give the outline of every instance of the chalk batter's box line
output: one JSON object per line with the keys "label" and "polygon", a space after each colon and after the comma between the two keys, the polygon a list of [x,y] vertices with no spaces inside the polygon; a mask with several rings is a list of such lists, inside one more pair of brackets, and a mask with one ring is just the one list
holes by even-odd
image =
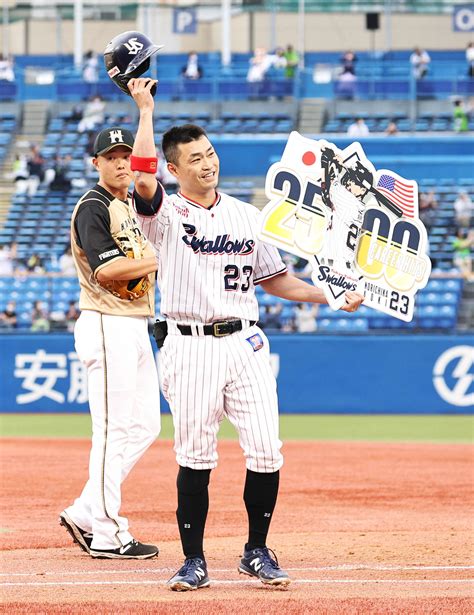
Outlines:
{"label": "chalk batter's box line", "polygon": [[[386,571],[417,571],[421,572],[430,571],[451,571],[474,570],[474,565],[425,565],[415,565],[411,566],[395,565],[348,564],[341,564],[343,565],[311,567],[285,567],[285,570],[293,572],[338,571],[354,571],[363,570]],[[41,571],[41,576],[69,576],[111,574],[158,574],[171,573],[175,572],[175,568],[145,568],[143,569],[112,569],[68,571]],[[0,577],[21,577],[36,576],[39,572],[23,572],[19,573],[0,573]],[[212,568],[210,573],[229,573],[236,572],[234,568],[228,569]]]}
{"label": "chalk batter's box line", "polygon": [[[346,584],[393,584],[428,584],[432,583],[465,584],[474,585],[473,579],[294,579],[291,584],[323,584],[327,583]],[[125,585],[129,586],[140,585],[158,585],[166,588],[166,581],[145,580],[135,581],[120,581],[74,581],[52,582],[9,582],[1,583],[0,586],[5,588],[10,587],[22,587],[83,586],[106,586]],[[262,584],[257,580],[211,580],[211,585],[221,585]]]}

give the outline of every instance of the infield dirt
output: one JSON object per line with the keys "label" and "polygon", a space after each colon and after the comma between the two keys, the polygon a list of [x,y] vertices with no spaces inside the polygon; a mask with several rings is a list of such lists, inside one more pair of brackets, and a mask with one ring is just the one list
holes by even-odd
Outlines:
{"label": "infield dirt", "polygon": [[397,613],[464,614],[473,613],[473,447],[462,444],[400,444],[349,442],[285,442],[280,494],[268,542],[294,581],[287,591],[272,590],[236,571],[246,534],[246,516],[242,495],[245,472],[243,456],[236,441],[219,442],[219,467],[211,474],[210,503],[205,546],[212,588],[180,594],[167,591],[165,582],[181,564],[182,556],[175,519],[176,498],[175,489],[176,466],[171,441],[158,441],[145,455],[124,485],[123,512],[129,517],[132,533],[139,539],[160,545],[160,556],[143,562],[94,560],[80,551],[57,521],[58,513],[78,495],[86,479],[90,443],[86,440],[3,439],[1,446],[2,481],[1,518],[2,572],[1,612],[9,613],[54,613],[87,615],[101,613],[187,613],[288,614]]}

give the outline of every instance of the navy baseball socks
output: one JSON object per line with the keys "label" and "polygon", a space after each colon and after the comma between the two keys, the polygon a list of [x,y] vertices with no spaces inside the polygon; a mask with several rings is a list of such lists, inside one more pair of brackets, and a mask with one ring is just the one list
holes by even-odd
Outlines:
{"label": "navy baseball socks", "polygon": [[[178,501],[177,518],[183,550],[186,559],[183,565],[167,583],[168,588],[174,591],[186,591],[209,587],[210,583],[203,551],[203,538],[209,503],[208,490],[210,470],[194,470],[180,466],[177,479]],[[280,568],[276,555],[265,546],[271,519],[277,498],[279,483],[279,471],[271,473],[258,473],[247,470],[244,498],[249,520],[249,537],[238,569],[240,573],[256,577],[266,585],[286,587],[290,582],[288,574]]]}
{"label": "navy baseball socks", "polygon": [[266,539],[268,534],[271,518],[276,504],[279,485],[279,471],[271,473],[258,473],[247,469],[246,481],[244,491],[244,498],[249,520],[249,537],[238,570],[241,573],[256,577],[268,585],[285,587],[291,582],[288,574],[280,568],[275,553],[266,547]]}
{"label": "navy baseball socks", "polygon": [[182,591],[195,590],[211,586],[207,571],[207,567],[203,552],[203,538],[209,503],[208,487],[211,470],[194,470],[190,468],[180,466],[177,478],[178,504],[176,514],[183,551],[186,558],[183,565],[178,571],[167,583],[168,588],[173,591]]}
{"label": "navy baseball socks", "polygon": [[186,558],[199,558],[204,559],[203,550],[203,542],[204,530],[208,512],[209,504],[208,488],[211,470],[194,470],[190,468],[180,466],[177,477],[177,485],[178,505],[176,514],[183,551]]}

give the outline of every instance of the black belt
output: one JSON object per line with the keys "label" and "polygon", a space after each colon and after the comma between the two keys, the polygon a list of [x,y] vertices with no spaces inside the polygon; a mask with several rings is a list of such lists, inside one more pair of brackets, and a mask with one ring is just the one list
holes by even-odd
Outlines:
{"label": "black belt", "polygon": [[[210,324],[204,325],[202,327],[204,335],[212,335],[216,337],[221,337],[230,335],[243,329],[243,324],[242,320],[232,320],[230,321],[221,321]],[[177,324],[178,329],[182,335],[193,335],[193,327],[189,325],[183,325]],[[250,321],[250,326],[256,325],[256,321]]]}

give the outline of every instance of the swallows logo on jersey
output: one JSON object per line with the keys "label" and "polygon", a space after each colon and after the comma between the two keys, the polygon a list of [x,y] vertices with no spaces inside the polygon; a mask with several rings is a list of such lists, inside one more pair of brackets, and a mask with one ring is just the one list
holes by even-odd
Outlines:
{"label": "swallows logo on jersey", "polygon": [[193,250],[195,254],[199,253],[207,255],[220,255],[224,254],[245,255],[252,254],[256,242],[252,239],[231,239],[229,234],[219,235],[214,239],[210,240],[204,236],[200,238],[196,236],[197,230],[195,226],[188,224],[183,224],[186,235],[181,236],[184,243]]}

